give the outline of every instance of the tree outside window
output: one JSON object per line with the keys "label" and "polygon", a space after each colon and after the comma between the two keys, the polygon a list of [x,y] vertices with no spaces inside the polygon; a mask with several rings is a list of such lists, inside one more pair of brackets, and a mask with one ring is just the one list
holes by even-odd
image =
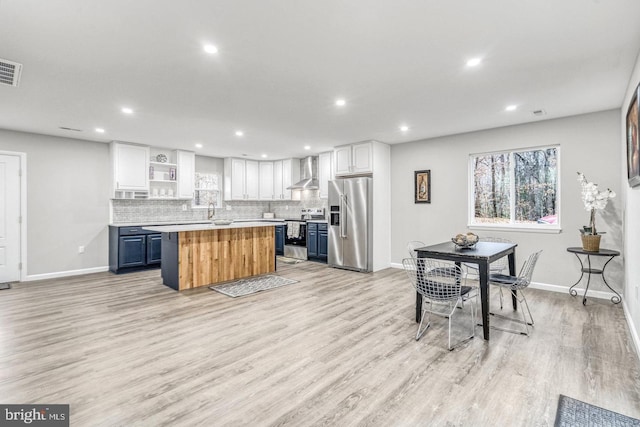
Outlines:
{"label": "tree outside window", "polygon": [[470,156],[472,179],[472,206],[470,216],[470,225],[521,226],[537,228],[558,228],[559,201],[558,182],[559,147],[543,147],[524,150],[474,155]]}

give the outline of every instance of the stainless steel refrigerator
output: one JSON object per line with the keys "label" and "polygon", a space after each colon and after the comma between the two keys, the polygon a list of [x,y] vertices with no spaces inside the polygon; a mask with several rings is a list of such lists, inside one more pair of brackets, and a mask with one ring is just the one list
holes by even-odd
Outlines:
{"label": "stainless steel refrigerator", "polygon": [[365,177],[348,178],[329,181],[329,193],[328,197],[329,213],[328,256],[328,266],[366,272],[372,271],[372,228],[373,224],[372,217],[372,178]]}

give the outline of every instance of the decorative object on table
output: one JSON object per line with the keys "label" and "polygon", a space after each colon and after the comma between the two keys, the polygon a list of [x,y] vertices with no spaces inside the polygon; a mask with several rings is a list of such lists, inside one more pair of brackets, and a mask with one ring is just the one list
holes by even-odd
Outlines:
{"label": "decorative object on table", "polygon": [[167,161],[167,156],[164,154],[158,154],[156,157],[156,161],[162,163],[168,162]]}
{"label": "decorative object on table", "polygon": [[216,219],[211,221],[214,223],[212,224],[217,225],[229,225],[234,222],[232,221],[234,220],[220,219]]}
{"label": "decorative object on table", "polygon": [[640,143],[638,131],[640,108],[640,98],[638,95],[640,91],[640,86],[638,86],[635,91],[628,109],[626,120],[627,155],[628,179],[629,185],[632,187],[636,186],[640,184]]}
{"label": "decorative object on table", "polygon": [[171,167],[169,170],[169,179],[175,181],[176,179],[176,169],[175,167]]}
{"label": "decorative object on table", "polygon": [[414,172],[414,187],[415,203],[431,203],[431,185],[430,170],[422,170]]}
{"label": "decorative object on table", "polygon": [[553,426],[640,426],[640,420],[574,399],[560,394],[559,398],[555,422]]}
{"label": "decorative object on table", "polygon": [[473,247],[479,240],[479,236],[478,236],[473,233],[469,232],[465,234],[458,234],[450,240],[459,248],[464,249]]}
{"label": "decorative object on table", "polygon": [[604,191],[600,191],[597,184],[588,181],[582,173],[578,171],[578,181],[580,182],[582,190],[582,199],[585,209],[590,212],[590,219],[589,226],[584,226],[581,231],[583,248],[587,251],[596,252],[599,250],[600,241],[602,233],[597,233],[595,221],[596,210],[604,210],[609,200],[617,195],[609,189]]}
{"label": "decorative object on table", "polygon": [[224,294],[231,297],[236,297],[243,296],[299,282],[295,280],[273,275],[264,275],[266,276],[261,276],[244,279],[224,284],[209,287],[210,289]]}

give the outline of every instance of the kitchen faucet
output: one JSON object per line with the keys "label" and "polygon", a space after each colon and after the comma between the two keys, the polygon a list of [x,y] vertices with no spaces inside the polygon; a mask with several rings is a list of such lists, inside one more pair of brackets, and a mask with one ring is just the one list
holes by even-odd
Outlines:
{"label": "kitchen faucet", "polygon": [[215,207],[214,203],[210,202],[208,206],[207,214],[207,218],[210,220],[213,219],[213,218],[215,214]]}

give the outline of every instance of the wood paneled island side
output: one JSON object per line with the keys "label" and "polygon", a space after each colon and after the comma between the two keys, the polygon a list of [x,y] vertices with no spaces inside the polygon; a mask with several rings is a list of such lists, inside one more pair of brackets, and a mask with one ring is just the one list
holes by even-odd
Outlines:
{"label": "wood paneled island side", "polygon": [[275,226],[279,223],[269,222],[241,222],[222,226],[203,224],[145,227],[148,231],[162,232],[161,265],[163,283],[176,290],[184,290],[272,272],[276,270],[275,255]]}

